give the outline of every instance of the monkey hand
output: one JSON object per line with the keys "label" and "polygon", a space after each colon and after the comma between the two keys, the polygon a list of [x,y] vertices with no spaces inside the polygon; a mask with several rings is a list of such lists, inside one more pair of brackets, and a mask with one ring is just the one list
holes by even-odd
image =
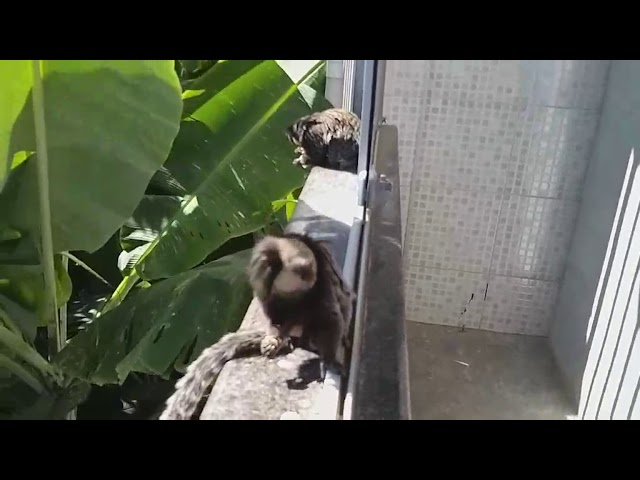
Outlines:
{"label": "monkey hand", "polygon": [[299,165],[303,168],[305,169],[309,167],[308,158],[306,155],[303,154],[298,157],[294,159],[292,163],[295,165]]}
{"label": "monkey hand", "polygon": [[260,349],[260,353],[264,356],[269,358],[273,358],[288,342],[278,336],[274,335],[267,335],[261,342]]}

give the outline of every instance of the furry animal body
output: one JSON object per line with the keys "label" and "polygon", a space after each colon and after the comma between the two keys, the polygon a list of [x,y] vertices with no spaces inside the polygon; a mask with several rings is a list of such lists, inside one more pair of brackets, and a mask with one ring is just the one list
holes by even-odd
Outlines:
{"label": "furry animal body", "polygon": [[292,162],[306,168],[310,166],[319,166],[331,169],[356,173],[358,163],[360,131],[360,119],[353,113],[343,109],[333,108],[317,112],[300,118],[286,129],[286,134],[289,140],[296,146],[295,153],[300,155]]}
{"label": "furry animal body", "polygon": [[255,268],[251,269],[253,273],[252,284],[266,286],[265,292],[255,295],[261,300],[264,311],[274,326],[288,336],[299,337],[302,345],[318,353],[325,364],[343,371],[345,364],[345,349],[349,347],[348,330],[355,303],[355,293],[344,281],[341,271],[325,242],[314,240],[305,235],[288,233],[281,237],[268,237],[262,242],[259,257],[268,261],[256,259]]}
{"label": "furry animal body", "polygon": [[242,355],[258,353],[267,357],[273,357],[285,347],[292,347],[291,337],[298,337],[301,345],[317,353],[326,366],[334,367],[344,374],[346,365],[346,351],[349,347],[348,330],[355,302],[355,294],[345,283],[332,255],[323,242],[316,241],[305,235],[288,233],[281,236],[268,236],[259,241],[254,248],[247,270],[250,284],[269,321],[269,331],[255,330],[240,331],[226,334],[215,344],[204,350],[196,360],[189,365],[185,374],[176,384],[176,391],[167,401],[165,411],[160,415],[159,420],[189,420],[196,410],[207,389],[215,379],[227,362]]}

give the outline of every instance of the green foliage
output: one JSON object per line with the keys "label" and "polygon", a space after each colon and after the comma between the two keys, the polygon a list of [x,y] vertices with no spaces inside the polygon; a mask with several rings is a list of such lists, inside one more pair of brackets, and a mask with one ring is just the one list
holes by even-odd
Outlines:
{"label": "green foliage", "polygon": [[191,361],[204,348],[213,343],[224,333],[237,329],[249,304],[251,296],[244,270],[251,250],[244,250],[175,276],[141,290],[136,296],[115,309],[103,315],[85,331],[74,337],[55,359],[57,365],[67,373],[100,385],[107,383],[122,383],[132,371],[159,375],[167,378],[175,366],[180,369]]}
{"label": "green foliage", "polygon": [[[285,196],[304,182],[304,172],[291,163],[291,147],[283,132],[292,121],[311,110],[290,77],[273,60],[258,61],[249,69],[246,61],[220,61],[192,86],[205,91],[195,99],[210,98],[197,104],[185,102],[184,112],[190,116],[183,123],[165,167],[185,190],[180,203],[168,201],[154,211],[161,211],[164,221],[159,234],[135,266],[137,273],[147,280],[163,278],[185,271],[201,262],[209,253],[231,238],[257,230],[266,224],[272,213],[271,201]],[[314,79],[323,63],[312,63],[306,75],[298,79],[300,83]],[[148,209],[143,204],[134,216]],[[228,65],[240,65],[232,69],[221,70]],[[138,215],[139,223],[144,224],[146,219]]]}
{"label": "green foliage", "polygon": [[181,84],[184,89],[188,88],[188,86],[200,76],[214,66],[219,60],[175,60],[175,69],[180,79]]}
{"label": "green foliage", "polygon": [[[29,63],[21,60],[5,60],[0,63],[0,107],[0,152],[0,192],[2,191],[16,151],[12,151],[10,144],[12,130],[15,122],[23,108],[31,87],[31,69]],[[27,156],[26,152],[20,152],[17,161],[24,160]]]}
{"label": "green foliage", "polygon": [[274,200],[285,197],[304,183],[305,172],[291,164],[292,149],[283,132],[288,124],[313,110],[328,108],[329,104],[315,89],[322,85],[325,69],[324,61],[297,61],[295,70],[285,71],[275,60],[221,60],[194,82],[184,96],[183,122],[168,159],[150,182],[154,192],[145,196],[132,216],[121,229],[122,254],[118,264],[126,276],[105,308],[105,312],[120,304],[140,278],[150,281],[166,278],[185,271],[199,264],[210,254],[229,240],[262,229],[274,220]]}
{"label": "green foliage", "polygon": [[[0,402],[0,413],[13,418],[59,418],[88,396],[88,385],[121,384],[134,372],[166,379],[175,369],[182,370],[203,348],[239,326],[251,298],[244,271],[255,232],[279,230],[290,219],[307,172],[292,165],[293,149],[283,133],[286,126],[301,116],[331,106],[324,97],[325,61],[225,60],[180,60],[168,61],[43,61],[51,218],[56,270],[56,294],[59,305],[69,300],[72,285],[61,258],[69,258],[75,284],[81,271],[103,289],[120,282],[99,316],[67,344],[50,364],[35,350],[35,332],[44,292],[39,243],[40,226],[34,133],[30,89],[5,79],[12,72],[0,67],[0,84],[10,86],[12,104],[0,118],[0,154],[6,151],[0,171],[10,172],[0,196],[0,329]],[[2,403],[7,391],[23,401]],[[44,362],[28,363],[36,357]]]}
{"label": "green foliage", "polygon": [[[299,61],[286,71],[274,60],[220,61],[190,84],[190,90],[184,92],[183,120],[169,157],[152,179],[146,193],[133,214],[120,229],[119,238],[123,250],[118,263],[125,277],[95,323],[74,338],[60,354],[57,363],[68,372],[95,383],[123,382],[130,372],[152,373],[163,376],[198,355],[202,349],[239,325],[251,297],[248,287],[240,288],[240,277],[244,283],[244,266],[247,244],[233,239],[243,239],[253,232],[270,228],[281,209],[289,219],[296,201],[293,195],[304,183],[305,171],[292,165],[292,148],[284,134],[287,125],[313,110],[328,108],[329,104],[317,90],[323,84],[325,64],[320,61]],[[218,262],[231,262],[235,267],[237,296],[230,301],[229,279],[222,281]],[[194,272],[207,271],[209,281],[220,281],[220,287],[207,289],[190,280]],[[182,288],[183,304],[171,298],[173,290],[182,284],[193,286]],[[140,279],[153,283],[137,291],[133,288]],[[213,257],[219,259],[193,269]],[[223,249],[227,255],[221,258],[215,254]],[[233,249],[242,246],[242,252]]]}
{"label": "green foliage", "polygon": [[[0,117],[0,227],[0,393],[0,416],[10,418],[61,418],[87,395],[88,384],[67,378],[36,347],[36,328],[54,320],[46,310],[53,302],[48,298],[43,266],[53,259],[55,303],[63,307],[71,295],[72,284],[62,259],[68,250],[95,251],[101,247],[133,212],[140,200],[150,179],[166,159],[178,130],[182,110],[181,89],[171,61],[0,61],[0,100],[3,113]],[[40,239],[48,231],[52,232],[54,258],[44,257]],[[39,181],[48,185],[49,195],[40,200]],[[40,210],[43,205],[51,212],[50,218],[43,218]]]}
{"label": "green foliage", "polygon": [[[49,169],[50,203],[54,252],[78,250],[94,251],[101,247],[131,214],[139,202],[150,179],[167,158],[178,129],[178,122],[182,111],[181,92],[171,61],[65,61],[44,61],[44,93]],[[37,165],[34,156],[13,169],[0,196],[0,220],[16,229],[31,232],[39,232],[40,220],[38,204]],[[36,151],[32,95],[23,98],[23,107],[13,125],[10,138],[10,155],[18,151]],[[0,77],[0,86],[6,80]]]}
{"label": "green foliage", "polygon": [[[37,312],[38,326],[46,326],[46,316],[43,310],[45,304],[44,297],[45,293],[43,267],[40,263],[32,264],[15,263],[11,264],[0,264],[0,294],[11,299],[30,311]],[[72,289],[71,279],[62,264],[62,259],[61,255],[55,255],[54,260],[57,305],[64,305],[70,297]]]}

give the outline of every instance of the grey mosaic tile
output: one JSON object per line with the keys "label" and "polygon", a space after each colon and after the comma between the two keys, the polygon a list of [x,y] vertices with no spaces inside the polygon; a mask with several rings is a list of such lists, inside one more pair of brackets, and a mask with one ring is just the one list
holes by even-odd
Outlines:
{"label": "grey mosaic tile", "polygon": [[470,191],[445,188],[426,187],[412,193],[409,203],[409,213],[404,248],[405,261],[415,266],[458,270],[470,272],[489,273],[492,248],[495,238],[499,212],[500,194],[476,193]]}
{"label": "grey mosaic tile", "polygon": [[525,125],[523,138],[510,163],[511,191],[515,193],[553,198],[578,199],[582,188],[582,184],[591,153],[593,140],[598,126],[599,113],[591,110],[569,109],[545,107],[537,107],[528,116]]}
{"label": "grey mosaic tile", "polygon": [[419,267],[414,265],[408,265],[405,270],[406,318],[410,321],[456,326],[464,326],[468,328],[479,328],[482,310],[482,300],[486,285],[485,277],[481,274]]}
{"label": "grey mosaic tile", "polygon": [[548,324],[548,310],[553,307],[555,286],[563,270],[592,141],[598,126],[599,110],[608,75],[609,62],[595,60],[389,60],[385,85],[384,116],[399,129],[401,204],[405,269],[411,278],[408,284],[407,310],[414,320],[452,325],[468,289],[485,285],[488,274],[497,285],[484,307],[482,301],[475,304],[471,322],[488,329],[517,333],[545,334]]}
{"label": "grey mosaic tile", "polygon": [[558,282],[514,277],[492,276],[489,281],[489,285],[479,328],[499,332],[546,336],[548,333],[558,291]]}
{"label": "grey mosaic tile", "polygon": [[532,85],[531,93],[534,99],[534,104],[537,105],[567,108],[599,110],[601,105],[606,85],[611,60],[520,60],[518,64],[523,76],[527,79],[527,84]]}
{"label": "grey mosaic tile", "polygon": [[558,280],[563,272],[579,204],[575,201],[565,201],[535,197],[528,197],[517,195],[505,196],[498,222],[494,253],[490,272],[500,275],[548,280]]}

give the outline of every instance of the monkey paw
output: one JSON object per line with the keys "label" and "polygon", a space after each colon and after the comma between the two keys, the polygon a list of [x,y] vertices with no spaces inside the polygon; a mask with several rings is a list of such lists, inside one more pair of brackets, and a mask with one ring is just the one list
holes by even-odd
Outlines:
{"label": "monkey paw", "polygon": [[299,165],[303,168],[307,169],[309,165],[308,162],[308,158],[304,155],[301,155],[295,159],[291,162],[295,165]]}
{"label": "monkey paw", "polygon": [[275,356],[281,348],[282,344],[281,340],[275,336],[266,336],[261,342],[260,349],[261,355],[271,358]]}

